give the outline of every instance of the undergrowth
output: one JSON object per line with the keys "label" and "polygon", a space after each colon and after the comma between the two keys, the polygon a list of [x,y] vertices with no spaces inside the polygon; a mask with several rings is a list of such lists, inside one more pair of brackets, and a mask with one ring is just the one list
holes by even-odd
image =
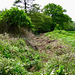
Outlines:
{"label": "undergrowth", "polygon": [[41,68],[41,64],[40,60],[41,62],[40,56],[38,52],[33,50],[31,47],[27,46],[26,42],[25,42],[24,38],[10,38],[9,35],[6,34],[4,37],[1,33],[0,38],[0,74],[3,75],[11,75],[9,74],[14,75],[14,74],[19,75],[26,75],[24,74],[28,75],[27,74],[29,75],[29,72],[39,71]]}
{"label": "undergrowth", "polygon": [[[34,49],[30,47],[32,46],[27,45],[27,43],[25,41],[26,38],[12,37],[12,38],[7,34],[3,35],[5,34],[0,34],[0,75],[75,75],[75,50],[74,52],[75,48],[75,34],[69,33],[63,30],[59,30],[55,31],[46,33],[42,36],[41,36],[42,38],[47,36],[49,39],[50,45],[49,43],[46,47],[47,49],[52,51],[52,54],[50,51],[50,54],[45,52],[48,50],[42,50],[41,54],[40,52],[39,54],[39,50],[32,50]],[[53,55],[51,58],[50,55]],[[56,46],[53,46],[54,45]]]}

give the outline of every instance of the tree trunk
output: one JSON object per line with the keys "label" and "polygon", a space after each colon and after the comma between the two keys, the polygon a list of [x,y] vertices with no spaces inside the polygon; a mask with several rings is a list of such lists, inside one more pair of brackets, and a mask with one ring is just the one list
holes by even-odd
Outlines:
{"label": "tree trunk", "polygon": [[26,4],[26,0],[24,0],[25,9],[25,13],[27,13]]}

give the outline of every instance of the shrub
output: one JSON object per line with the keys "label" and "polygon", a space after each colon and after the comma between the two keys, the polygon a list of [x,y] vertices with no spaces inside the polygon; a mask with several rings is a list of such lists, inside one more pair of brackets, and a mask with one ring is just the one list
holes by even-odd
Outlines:
{"label": "shrub", "polygon": [[20,28],[20,27],[24,27],[30,29],[32,26],[30,19],[23,10],[19,10],[18,8],[13,7],[9,10],[7,10],[7,9],[0,14],[0,28],[1,32],[5,32],[6,31],[11,32],[15,31],[13,32],[18,32]]}
{"label": "shrub", "polygon": [[38,12],[37,14],[36,12],[32,14],[28,14],[31,18],[32,23],[34,26],[34,30],[32,31],[36,34],[37,33],[42,33],[51,31],[51,17],[49,16],[47,16],[43,14]]}

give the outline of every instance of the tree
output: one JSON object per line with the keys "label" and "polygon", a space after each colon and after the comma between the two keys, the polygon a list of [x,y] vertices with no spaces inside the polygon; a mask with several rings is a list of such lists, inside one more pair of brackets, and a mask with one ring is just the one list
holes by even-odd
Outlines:
{"label": "tree", "polygon": [[[23,6],[19,5],[17,6],[25,9],[25,13],[27,13],[27,8],[29,8],[29,5],[33,3],[32,2],[35,0],[15,0],[14,5],[15,7],[17,3],[21,3],[25,5]],[[28,3],[31,2],[30,4]]]}
{"label": "tree", "polygon": [[31,8],[29,11],[30,15],[31,14],[35,12],[40,12],[40,5],[38,4],[33,4],[32,3]]}
{"label": "tree", "polygon": [[34,13],[27,15],[31,17],[32,24],[34,25],[34,30],[32,31],[36,34],[47,32],[51,31],[51,19],[53,19],[49,16],[47,16],[39,12],[34,12]]}
{"label": "tree", "polygon": [[63,13],[67,11],[64,9],[59,5],[57,5],[53,3],[49,3],[48,5],[44,6],[43,10],[42,8],[43,13],[47,15],[52,17],[52,22],[53,25],[52,28],[53,31],[55,27],[58,27],[58,29],[64,29],[64,25],[66,24],[67,26],[69,22],[72,22],[71,18],[66,14]]}

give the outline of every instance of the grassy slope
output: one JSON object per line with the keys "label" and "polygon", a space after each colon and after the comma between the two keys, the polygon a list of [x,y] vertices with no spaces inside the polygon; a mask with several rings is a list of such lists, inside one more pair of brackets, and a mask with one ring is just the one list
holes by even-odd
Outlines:
{"label": "grassy slope", "polygon": [[[74,35],[75,32],[71,32],[69,33],[63,30],[64,31],[60,30],[61,31],[58,30],[56,31],[50,32],[45,34],[45,36],[48,36],[52,39],[56,39],[60,41],[64,41],[59,43],[61,44],[64,43],[64,44],[62,45],[67,46],[63,49],[66,53],[63,54],[59,56],[58,53],[60,53],[60,51],[58,48],[56,54],[57,57],[53,59],[55,59],[54,63],[57,63],[58,63],[59,67],[60,65],[59,70],[62,69],[61,66],[64,66],[63,71],[64,69],[63,74],[65,70],[65,73],[68,73],[70,75],[74,75],[75,73],[74,69],[75,71],[74,65],[75,67],[74,63],[75,63],[74,59],[75,61],[74,55],[75,57],[75,50],[74,52],[75,48],[75,33]],[[60,74],[61,72],[60,70],[60,73],[57,69],[58,75],[62,75]],[[50,61],[48,65],[52,64],[50,63]],[[54,69],[56,69],[55,66]],[[58,64],[54,64],[56,65]],[[52,68],[52,65],[51,66]],[[52,71],[52,70],[51,69],[51,71]],[[64,73],[64,75],[65,75],[65,74]],[[61,50],[61,51],[62,51],[62,50]]]}
{"label": "grassy slope", "polygon": [[61,31],[56,30],[58,31],[49,32],[42,35],[40,35],[34,38],[35,43],[33,42],[37,48],[38,50],[34,51],[31,47],[26,44],[25,39],[26,38],[10,38],[7,34],[4,36],[0,34],[0,69],[1,69],[0,71],[1,75],[8,75],[10,74],[15,75],[13,74],[20,75],[40,75],[45,73],[45,75],[49,75],[53,72],[58,75],[63,75],[61,74],[66,75],[63,73],[68,73],[70,75],[75,75],[75,61],[74,56],[75,58],[75,51],[74,53],[75,47],[75,34],[69,33],[65,31],[63,31],[59,30]]}
{"label": "grassy slope", "polygon": [[1,33],[0,35],[0,72],[1,74],[0,75],[11,75],[9,74],[14,75],[26,75],[24,74],[29,75],[33,74],[31,73],[33,70],[34,74],[36,70],[37,71],[41,69],[41,67],[40,63],[41,65],[40,61],[41,61],[38,51],[34,51],[31,47],[27,46],[26,42],[25,42],[24,38],[11,38],[6,34],[4,37]]}
{"label": "grassy slope", "polygon": [[[75,31],[69,31],[67,32],[63,30],[64,31],[59,30],[61,31],[56,30],[58,31],[51,32],[46,34],[46,35],[50,35],[54,37],[53,38],[60,40],[62,40],[66,43],[71,45],[73,48],[72,44],[73,45],[75,46],[75,42],[74,44],[75,40]],[[68,34],[68,32],[69,32],[69,33]]]}

